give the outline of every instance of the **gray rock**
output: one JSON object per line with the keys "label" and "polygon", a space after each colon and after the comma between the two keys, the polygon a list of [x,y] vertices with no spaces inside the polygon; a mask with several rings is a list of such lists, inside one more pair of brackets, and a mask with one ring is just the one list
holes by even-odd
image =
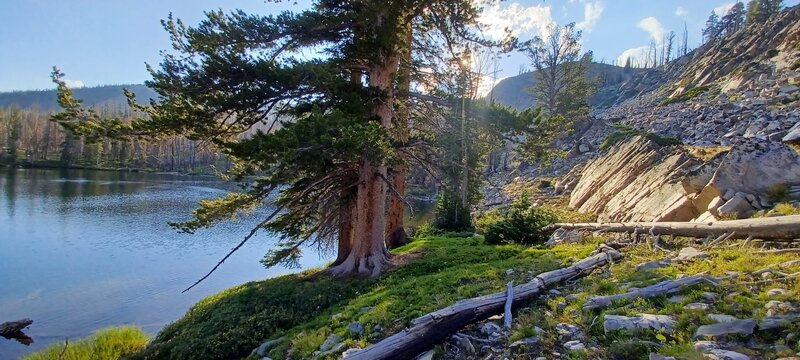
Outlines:
{"label": "gray rock", "polygon": [[680,250],[678,256],[672,260],[681,261],[685,261],[699,259],[707,258],[708,254],[693,247],[685,247]]}
{"label": "gray rock", "polygon": [[710,309],[710,305],[703,303],[691,303],[684,306],[684,309],[689,310],[695,310],[706,311]]}
{"label": "gray rock", "polygon": [[342,339],[342,338],[335,334],[330,334],[326,339],[320,347],[320,351],[326,352],[331,350],[337,345],[341,343]]}
{"label": "gray rock", "polygon": [[359,309],[359,312],[362,313],[366,313],[371,311],[374,307],[370,306],[366,306],[368,307],[363,307]]}
{"label": "gray rock", "polygon": [[481,333],[486,336],[489,336],[495,333],[499,333],[502,332],[502,328],[498,325],[492,322],[487,322],[482,324],[479,328]]}
{"label": "gray rock", "polygon": [[270,340],[269,340],[263,343],[253,350],[252,354],[256,354],[259,356],[266,356],[266,355],[269,350],[277,345],[282,342],[285,338],[286,337],[282,337]]}
{"label": "gray rock", "polygon": [[726,323],[738,320],[736,317],[730,315],[724,314],[708,314],[707,316],[713,320],[718,323]]}
{"label": "gray rock", "polygon": [[359,336],[363,335],[364,331],[364,329],[363,325],[359,322],[352,322],[347,326],[347,330],[351,333],[355,335]]}
{"label": "gray rock", "polygon": [[509,346],[513,351],[526,350],[530,350],[537,347],[541,343],[539,338],[534,336],[535,337],[530,337],[526,338],[516,341]]}
{"label": "gray rock", "polygon": [[583,143],[579,145],[579,148],[578,148],[581,153],[586,153],[592,150],[591,149],[589,146],[589,145]]}
{"label": "gray rock", "polygon": [[471,342],[466,336],[455,335],[454,334],[453,339],[455,343],[465,354],[470,355],[475,354],[475,349],[472,343]]}
{"label": "gray rock", "polygon": [[575,243],[580,242],[583,238],[581,234],[575,230],[567,230],[560,228],[553,232],[546,244],[548,246],[553,246],[560,243]]}
{"label": "gray rock", "polygon": [[719,348],[719,345],[714,341],[696,341],[694,344],[694,348],[699,351],[703,352],[707,352],[710,350]]}
{"label": "gray rock", "polygon": [[638,271],[649,270],[666,267],[670,265],[670,261],[666,260],[662,260],[664,261],[653,261],[641,263],[637,265],[636,266],[635,270]]}
{"label": "gray rock", "polygon": [[696,339],[711,337],[722,337],[734,334],[747,335],[751,335],[755,329],[756,321],[752,319],[747,319],[743,320],[738,320],[725,323],[720,323],[700,326],[695,332],[694,337]]}
{"label": "gray rock", "polygon": [[661,354],[654,353],[650,353],[648,359],[651,360],[676,360],[674,357],[661,355]]}
{"label": "gray rock", "polygon": [[675,295],[668,298],[668,300],[669,302],[674,303],[681,303],[686,297],[682,295]]}
{"label": "gray rock", "polygon": [[792,292],[785,289],[779,288],[775,288],[767,291],[767,296],[772,297],[784,296],[788,296],[792,294]]}
{"label": "gray rock", "polygon": [[735,196],[726,202],[721,206],[717,208],[717,212],[722,216],[728,216],[745,217],[753,212],[753,208],[749,201],[745,197],[739,196]]}
{"label": "gray rock", "polygon": [[560,339],[565,340],[584,340],[584,335],[581,329],[574,325],[566,323],[560,323],[555,326],[556,331],[559,335]]}
{"label": "gray rock", "polygon": [[432,349],[418,355],[418,356],[413,359],[415,360],[432,360],[436,350]]}
{"label": "gray rock", "polygon": [[800,314],[791,314],[787,315],[768,316],[762,319],[758,326],[758,331],[769,331],[781,329],[791,324],[800,320]]}
{"label": "gray rock", "polygon": [[586,347],[581,341],[577,340],[574,340],[566,342],[563,345],[564,348],[570,351],[582,351],[586,349]]}
{"label": "gray rock", "polygon": [[713,349],[709,351],[709,359],[726,360],[750,360],[751,358],[743,354],[736,352],[727,350],[717,349]]}
{"label": "gray rock", "polygon": [[634,331],[650,329],[657,330],[662,330],[667,333],[671,333],[675,324],[675,320],[671,317],[666,315],[640,314],[633,317],[629,317],[616,315],[606,315],[604,319],[604,332],[607,334],[612,331],[619,330],[623,330]]}
{"label": "gray rock", "polygon": [[345,350],[342,354],[342,359],[345,359],[356,354],[357,353],[363,349],[357,348],[352,348]]}

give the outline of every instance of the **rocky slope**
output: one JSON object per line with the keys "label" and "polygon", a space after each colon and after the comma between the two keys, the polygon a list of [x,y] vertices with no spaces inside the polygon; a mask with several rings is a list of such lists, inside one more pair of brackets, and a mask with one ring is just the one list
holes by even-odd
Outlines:
{"label": "rocky slope", "polygon": [[[590,119],[579,122],[575,132],[559,141],[558,145],[570,154],[547,169],[532,167],[521,172],[528,177],[550,176],[564,177],[556,190],[571,191],[570,205],[582,211],[597,213],[600,220],[703,220],[748,216],[779,201],[792,201],[792,195],[800,195],[800,155],[790,147],[800,141],[800,5],[786,10],[761,26],[748,28],[720,41],[707,44],[664,66],[637,74],[617,87],[621,102],[609,108],[596,110]],[[642,139],[631,140],[605,151],[600,147],[617,129],[609,125],[619,123],[641,134],[678,139],[684,145],[664,148]]]}

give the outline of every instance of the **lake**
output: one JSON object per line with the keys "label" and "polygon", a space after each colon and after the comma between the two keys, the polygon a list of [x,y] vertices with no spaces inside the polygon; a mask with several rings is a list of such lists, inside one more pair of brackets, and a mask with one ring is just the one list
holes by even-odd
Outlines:
{"label": "lake", "polygon": [[[234,223],[224,223],[212,229],[199,231],[193,235],[179,233],[166,222],[187,220],[199,200],[219,197],[237,186],[208,177],[82,170],[0,169],[0,322],[31,318],[35,323],[25,332],[35,340],[29,347],[0,337],[0,359],[13,359],[54,342],[84,337],[103,327],[130,324],[140,326],[152,336],[165,325],[181,317],[191,305],[204,297],[235,285],[297,271],[283,268],[266,269],[258,262],[277,239],[266,234],[252,240],[229,259],[209,278],[186,294],[181,291],[205,274],[228,251],[239,242],[256,222],[255,218]],[[301,261],[302,268],[323,266],[332,255],[321,256],[309,248]]]}

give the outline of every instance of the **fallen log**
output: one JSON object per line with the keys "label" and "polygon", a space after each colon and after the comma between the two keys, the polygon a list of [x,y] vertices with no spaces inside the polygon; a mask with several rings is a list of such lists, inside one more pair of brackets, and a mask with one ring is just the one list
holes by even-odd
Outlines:
{"label": "fallen log", "polygon": [[624,299],[641,298],[648,298],[663,295],[669,295],[683,291],[687,287],[695,285],[702,282],[710,282],[714,284],[716,283],[704,274],[698,274],[675,280],[668,280],[649,286],[631,291],[626,293],[604,296],[600,296],[589,298],[584,305],[584,309],[594,309],[608,307],[615,301]]}
{"label": "fallen log", "polygon": [[668,235],[701,238],[722,236],[724,234],[730,234],[730,239],[745,239],[749,237],[768,240],[787,239],[800,239],[800,215],[785,216],[749,219],[708,222],[629,222],[607,223],[557,223],[550,226],[551,229],[563,228],[567,230],[583,230],[599,232],[632,233],[650,233],[656,235]]}
{"label": "fallen log", "polygon": [[21,320],[5,322],[0,325],[0,336],[6,336],[10,337],[19,333],[25,328],[29,326],[33,323],[33,320],[26,318]]}
{"label": "fallen log", "polygon": [[[491,316],[503,313],[509,290],[498,293],[460,301],[453,305],[425,315],[413,320],[410,327],[360,351],[349,353],[346,359],[357,360],[408,359],[428,349],[445,338],[471,323],[486,319]],[[567,267],[540,274],[531,281],[513,288],[512,306],[519,306],[522,302],[533,298],[542,292],[548,285],[588,275],[596,269],[601,268],[620,258],[621,254],[612,248],[602,245],[598,253]]]}

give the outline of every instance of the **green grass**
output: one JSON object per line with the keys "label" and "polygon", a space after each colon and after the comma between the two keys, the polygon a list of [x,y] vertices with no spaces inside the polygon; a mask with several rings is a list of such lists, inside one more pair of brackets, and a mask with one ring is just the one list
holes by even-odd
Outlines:
{"label": "green grass", "polygon": [[701,86],[695,87],[690,89],[682,94],[675,97],[669,97],[661,101],[660,106],[665,106],[674,103],[680,102],[687,101],[698,96],[703,93],[709,90],[709,86]]}
{"label": "green grass", "polygon": [[61,342],[51,345],[42,350],[25,356],[23,360],[56,360],[60,359],[77,360],[86,360],[93,359],[114,360],[134,353],[144,348],[148,340],[147,335],[137,327],[116,327],[104,329],[85,339],[65,343]]}
{"label": "green grass", "polygon": [[674,146],[682,144],[680,140],[672,137],[664,137],[651,132],[638,129],[619,123],[611,124],[616,130],[608,136],[600,146],[602,150],[606,150],[623,141],[636,136],[642,136],[656,143],[661,146]]}
{"label": "green grass", "polygon": [[[382,337],[403,329],[415,318],[466,298],[502,291],[508,281],[520,283],[531,280],[531,271],[538,273],[562,266],[564,259],[585,257],[595,247],[595,243],[557,247],[551,250],[513,245],[494,246],[486,245],[481,238],[430,237],[417,239],[411,243],[394,251],[396,261],[407,263],[377,280],[336,281],[317,275],[315,271],[249,283],[227,290],[200,301],[181,319],[163,329],[147,348],[129,359],[225,359],[247,357],[253,349],[266,340],[284,336],[288,339],[270,352],[270,358],[279,359],[289,356],[294,359],[309,358],[332,332],[343,337],[349,346],[366,346],[372,337]],[[346,326],[355,321],[362,323],[366,332],[360,338],[346,332]],[[506,269],[515,269],[512,275],[506,275]]]}

